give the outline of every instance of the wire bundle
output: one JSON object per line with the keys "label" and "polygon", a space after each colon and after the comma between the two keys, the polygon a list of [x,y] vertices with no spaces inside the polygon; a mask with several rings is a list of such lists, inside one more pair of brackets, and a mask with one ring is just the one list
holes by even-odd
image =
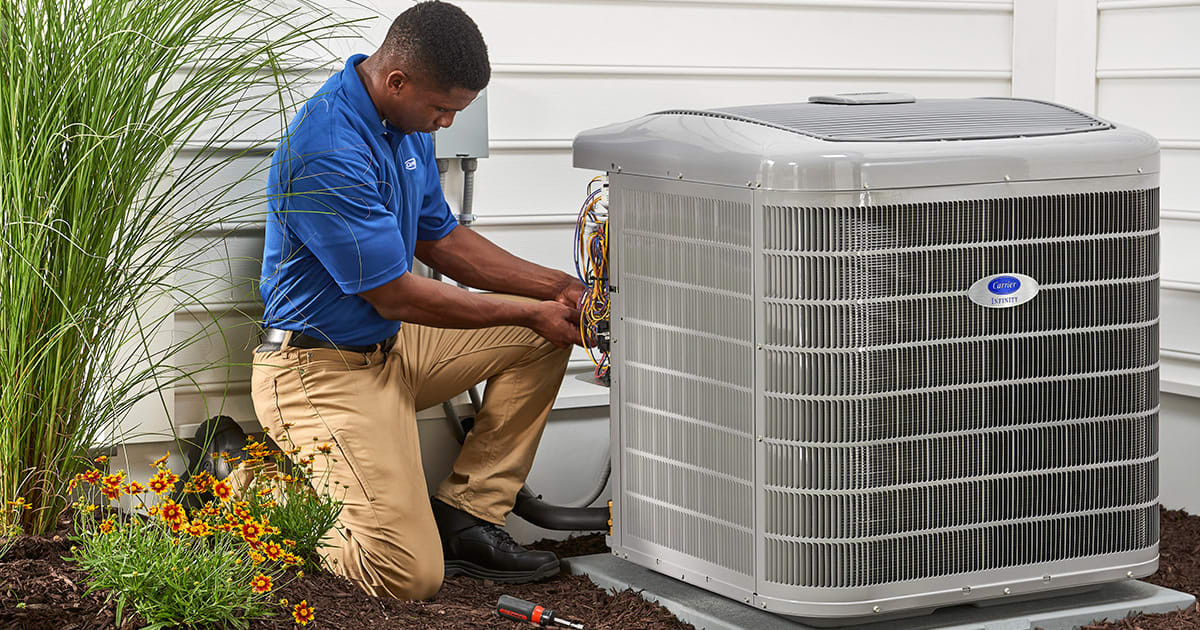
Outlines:
{"label": "wire bundle", "polygon": [[[574,257],[577,276],[586,287],[579,304],[581,336],[589,343],[587,349],[589,356],[595,365],[595,377],[606,378],[610,367],[606,341],[609,317],[608,236],[608,220],[601,203],[605,186],[591,190],[601,178],[596,176],[588,185],[588,194],[582,206],[576,223]],[[599,351],[590,347],[599,341],[604,342]]]}

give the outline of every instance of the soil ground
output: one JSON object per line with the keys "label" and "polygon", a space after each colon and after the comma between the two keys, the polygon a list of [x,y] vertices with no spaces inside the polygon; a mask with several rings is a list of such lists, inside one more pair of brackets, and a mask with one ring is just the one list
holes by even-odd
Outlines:
{"label": "soil ground", "polygon": [[[500,618],[493,613],[499,595],[508,594],[545,605],[567,619],[582,622],[587,630],[685,630],[693,627],[680,622],[661,606],[647,602],[631,589],[612,594],[594,586],[585,576],[560,575],[540,584],[506,585],[460,577],[447,579],[440,593],[430,602],[409,602],[366,596],[345,579],[328,574],[310,574],[278,590],[276,595],[295,603],[305,599],[315,608],[317,619],[306,628],[451,630],[468,629],[524,630],[533,626]],[[51,537],[22,536],[0,563],[0,628],[27,630],[95,630],[115,628],[115,606],[100,592],[85,596],[86,578],[73,564],[60,559],[70,548],[65,527]],[[1166,509],[1162,513],[1161,565],[1158,573],[1145,581],[1194,594],[1200,593],[1200,517]],[[1167,615],[1140,615],[1111,623],[1100,622],[1083,630],[1171,630],[1200,628],[1200,608],[1195,607]],[[543,541],[532,546],[553,550],[562,557],[607,552],[603,537],[598,535],[559,541]],[[275,618],[251,622],[251,630],[289,630],[297,627],[282,609]],[[140,628],[143,620],[126,615],[120,630]]]}

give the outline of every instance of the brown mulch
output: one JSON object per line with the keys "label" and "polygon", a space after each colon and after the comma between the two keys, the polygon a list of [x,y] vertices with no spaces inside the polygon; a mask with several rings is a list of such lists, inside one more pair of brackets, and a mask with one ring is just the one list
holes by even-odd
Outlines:
{"label": "brown mulch", "polygon": [[[277,590],[277,595],[295,603],[306,599],[316,610],[317,619],[306,628],[506,629],[513,630],[533,627],[496,617],[493,612],[496,600],[504,593],[546,605],[564,618],[583,623],[588,630],[683,630],[693,627],[680,622],[659,605],[647,602],[631,589],[614,594],[594,586],[585,576],[560,575],[540,584],[506,585],[460,577],[447,579],[440,593],[429,602],[408,602],[367,596],[345,579],[325,573],[309,575]],[[65,527],[51,537],[22,536],[0,563],[0,629],[41,630],[95,630],[115,628],[115,604],[106,602],[104,593],[94,593],[85,597],[86,578],[73,564],[60,559],[70,548]],[[1144,581],[1193,594],[1200,594],[1200,518],[1177,510],[1162,510],[1159,572]],[[1186,610],[1161,615],[1137,615],[1112,623],[1097,623],[1082,630],[1200,630],[1200,607],[1194,606]],[[551,550],[563,557],[608,552],[603,536],[595,535],[556,541],[542,541],[530,546]],[[282,609],[276,618],[251,622],[252,630],[290,630],[297,627]],[[120,630],[141,628],[141,620],[126,611]]]}
{"label": "brown mulch", "polygon": [[[368,596],[344,578],[326,573],[309,574],[276,590],[275,595],[294,604],[304,599],[315,609],[316,619],[305,628],[386,629],[522,629],[534,627],[495,616],[494,606],[502,593],[542,604],[564,619],[583,623],[587,630],[691,630],[660,605],[647,602],[631,589],[615,594],[596,587],[586,577],[562,574],[540,584],[508,585],[462,577],[448,578],[433,601],[409,602]],[[109,630],[115,627],[116,605],[99,592],[85,596],[87,578],[74,564],[61,559],[70,552],[67,520],[55,535],[47,537],[21,536],[0,563],[0,630]],[[603,536],[595,535],[559,541],[541,541],[530,546],[551,550],[563,557],[608,552]],[[289,611],[282,610],[273,618],[250,622],[251,630],[292,630],[295,626]],[[146,624],[126,608],[119,630],[133,630]]]}
{"label": "brown mulch", "polygon": [[[1143,581],[1200,596],[1200,516],[1190,515],[1181,510],[1161,510],[1160,566],[1157,572]],[[1116,622],[1086,626],[1081,630],[1165,630],[1200,629],[1200,607],[1194,606],[1177,612],[1153,615],[1135,615]]]}

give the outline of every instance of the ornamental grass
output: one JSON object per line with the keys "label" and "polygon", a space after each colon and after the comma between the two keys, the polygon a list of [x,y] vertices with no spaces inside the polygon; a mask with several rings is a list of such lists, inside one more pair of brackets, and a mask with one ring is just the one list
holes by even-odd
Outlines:
{"label": "ornamental grass", "polygon": [[[64,485],[87,466],[89,449],[128,437],[118,430],[137,401],[156,401],[164,415],[174,412],[161,391],[193,382],[198,370],[228,365],[179,366],[180,350],[197,340],[172,338],[175,311],[186,305],[202,304],[219,290],[228,292],[228,277],[205,277],[199,262],[210,248],[196,247],[198,235],[220,239],[230,226],[263,219],[268,157],[295,106],[309,95],[312,83],[301,78],[332,71],[321,63],[339,57],[325,48],[330,39],[353,36],[357,31],[318,5],[299,0],[7,0],[0,3],[0,471],[0,506],[23,500],[22,509],[0,510],[0,535],[48,533],[68,502]],[[209,325],[199,336],[223,333]]]}
{"label": "ornamental grass", "polygon": [[[116,602],[117,626],[125,609],[135,612],[155,628],[188,626],[246,627],[250,620],[277,614],[291,615],[296,623],[305,625],[315,619],[315,610],[304,601],[294,605],[275,598],[274,591],[288,582],[286,568],[297,567],[294,578],[303,578],[303,567],[318,568],[321,539],[333,526],[342,507],[325,483],[313,484],[315,458],[330,456],[318,444],[305,455],[298,446],[285,453],[252,440],[241,455],[222,454],[228,462],[240,464],[231,478],[217,480],[203,471],[184,482],[166,465],[166,455],[155,463],[156,470],[146,486],[126,478],[125,470],[107,471],[108,458],[97,458],[95,466],[76,474],[68,485],[100,501],[76,501],[72,557],[89,576],[89,592],[105,588]],[[122,514],[116,507],[123,497],[131,497],[136,507],[133,514]]]}

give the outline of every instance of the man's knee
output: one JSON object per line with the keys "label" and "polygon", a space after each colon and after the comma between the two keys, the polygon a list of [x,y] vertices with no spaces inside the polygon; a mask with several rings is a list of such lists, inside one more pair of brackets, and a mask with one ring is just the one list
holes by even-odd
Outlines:
{"label": "man's knee", "polygon": [[403,576],[397,576],[394,595],[399,599],[408,600],[424,600],[432,598],[441,588],[444,577],[444,565],[439,555],[437,562],[422,562],[405,572]]}
{"label": "man's knee", "polygon": [[364,554],[361,561],[365,565],[366,573],[373,574],[374,578],[383,588],[377,589],[376,595],[387,595],[404,600],[423,600],[431,598],[440,590],[444,575],[444,563],[441,551],[440,540],[431,545],[419,546],[409,549],[389,544],[374,554]]}

